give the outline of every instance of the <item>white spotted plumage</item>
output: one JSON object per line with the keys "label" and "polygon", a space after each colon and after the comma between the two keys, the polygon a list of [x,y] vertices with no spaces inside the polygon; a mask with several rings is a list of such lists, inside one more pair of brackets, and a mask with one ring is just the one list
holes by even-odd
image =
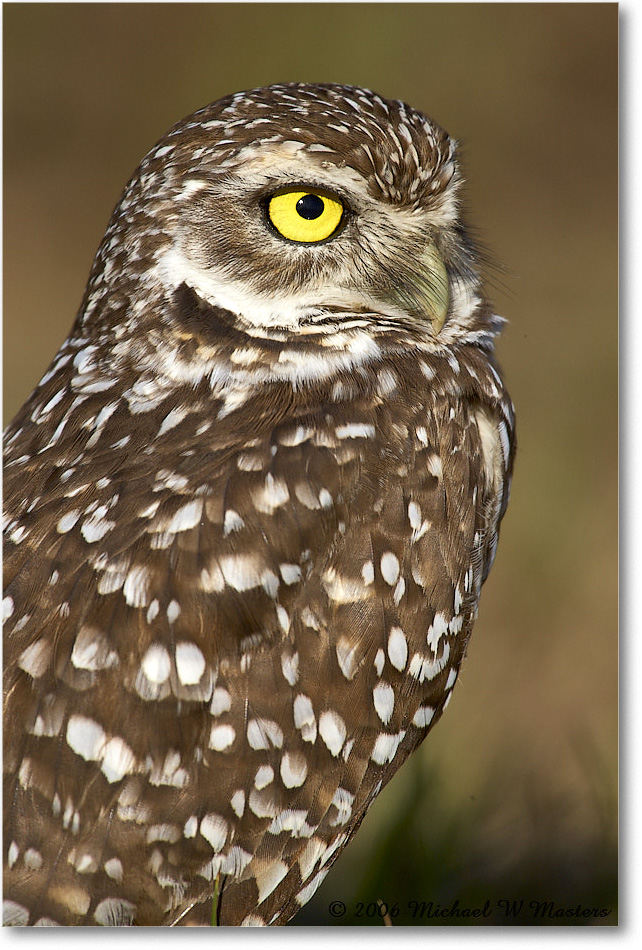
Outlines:
{"label": "white spotted plumage", "polygon": [[[17,925],[168,925],[208,922],[249,926],[284,924],[315,893],[376,795],[436,722],[452,695],[507,502],[514,449],[513,408],[494,363],[493,342],[502,325],[484,297],[474,248],[459,220],[460,175],[454,143],[437,125],[406,105],[351,86],[289,84],[241,93],[212,104],[179,123],[148,153],[123,193],[97,254],[78,319],[67,341],[6,435],[5,658],[5,923]],[[341,228],[318,244],[292,241],[275,232],[265,211],[271,196],[301,182],[337,197],[344,209]]]}

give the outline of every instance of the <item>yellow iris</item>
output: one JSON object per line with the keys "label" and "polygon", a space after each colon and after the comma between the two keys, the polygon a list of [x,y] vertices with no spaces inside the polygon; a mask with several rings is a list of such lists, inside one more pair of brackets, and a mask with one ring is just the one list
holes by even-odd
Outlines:
{"label": "yellow iris", "polygon": [[344,207],[339,199],[317,191],[298,188],[276,194],[270,200],[268,206],[268,215],[272,224],[281,235],[291,241],[302,243],[316,243],[329,238],[337,229],[343,216]]}

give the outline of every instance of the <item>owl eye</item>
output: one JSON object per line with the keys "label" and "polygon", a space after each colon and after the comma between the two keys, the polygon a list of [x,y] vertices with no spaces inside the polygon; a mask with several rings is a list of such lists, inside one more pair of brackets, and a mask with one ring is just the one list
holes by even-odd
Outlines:
{"label": "owl eye", "polygon": [[267,211],[269,219],[274,228],[286,239],[300,243],[316,243],[325,240],[333,235],[341,223],[344,213],[344,206],[339,198],[314,190],[306,190],[298,188],[276,193],[268,202]]}

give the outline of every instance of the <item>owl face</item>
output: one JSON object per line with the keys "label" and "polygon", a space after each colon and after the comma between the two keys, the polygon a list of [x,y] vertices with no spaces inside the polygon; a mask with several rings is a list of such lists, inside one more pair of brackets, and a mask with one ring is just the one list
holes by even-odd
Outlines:
{"label": "owl face", "polygon": [[163,262],[178,280],[189,272],[189,283],[209,301],[223,306],[254,327],[300,327],[321,314],[344,312],[348,314],[374,312],[402,320],[422,319],[438,333],[445,318],[448,304],[447,274],[436,243],[439,232],[435,214],[420,206],[412,210],[385,203],[368,193],[368,180],[351,168],[318,159],[317,154],[289,142],[256,149],[254,158],[238,156],[244,173],[218,179],[191,179],[194,193],[184,202],[178,239]]}
{"label": "owl face", "polygon": [[[140,285],[141,259],[149,262],[142,279],[164,298],[185,284],[202,300],[232,315],[235,326],[255,338],[279,339],[293,333],[307,344],[312,334],[326,334],[328,326],[350,328],[356,319],[370,334],[405,328],[429,345],[446,346],[470,327],[480,300],[475,261],[459,227],[456,200],[459,181],[454,142],[435,124],[401,102],[389,102],[368,91],[343,87],[293,84],[245,93],[214,104],[177,125],[149,154],[129,186],[107,234],[101,259],[108,264],[116,237]],[[128,262],[120,260],[118,269],[121,276]],[[97,274],[94,283],[98,288],[105,275]]]}

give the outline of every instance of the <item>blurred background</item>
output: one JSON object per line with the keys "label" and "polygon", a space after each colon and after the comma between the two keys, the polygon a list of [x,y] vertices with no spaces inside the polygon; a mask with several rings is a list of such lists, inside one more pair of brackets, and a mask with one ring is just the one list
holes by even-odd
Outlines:
{"label": "blurred background", "polygon": [[[503,527],[496,564],[485,587],[467,662],[446,717],[376,801],[355,839],[294,925],[338,924],[383,926],[377,900],[399,908],[391,923],[397,925],[611,925],[617,922],[617,37],[617,4],[222,4],[14,4],[4,6],[4,409],[7,423],[40,378],[71,326],[97,246],[120,192],[144,153],[179,118],[226,93],[278,81],[330,81],[367,86],[390,98],[401,98],[433,117],[462,143],[469,220],[498,265],[488,274],[490,295],[510,323],[498,346],[500,359],[517,408],[519,449],[512,500]],[[459,900],[459,908],[487,908],[487,917],[429,916]],[[606,916],[557,916],[555,910],[608,910]],[[346,903],[346,915],[334,919],[327,908],[336,899]],[[533,902],[555,902],[538,913]]]}

